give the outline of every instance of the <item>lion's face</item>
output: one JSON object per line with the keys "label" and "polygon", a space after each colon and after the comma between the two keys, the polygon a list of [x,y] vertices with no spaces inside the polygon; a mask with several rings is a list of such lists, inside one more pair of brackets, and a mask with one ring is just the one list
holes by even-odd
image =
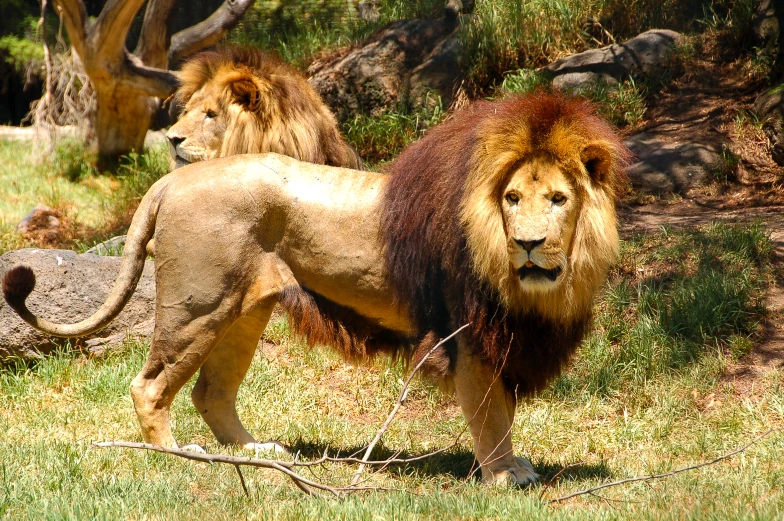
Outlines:
{"label": "lion's face", "polygon": [[220,156],[221,151],[228,124],[228,117],[226,108],[221,98],[225,87],[214,82],[209,82],[192,96],[185,106],[178,122],[170,128],[167,134],[171,156],[175,163],[175,168],[191,163],[215,158]]}
{"label": "lion's face", "polygon": [[520,165],[511,175],[501,191],[501,208],[506,236],[506,246],[510,261],[524,291],[548,291],[560,285],[568,269],[568,258],[576,221],[577,209],[577,198],[569,181],[556,164],[543,158],[534,158]]}

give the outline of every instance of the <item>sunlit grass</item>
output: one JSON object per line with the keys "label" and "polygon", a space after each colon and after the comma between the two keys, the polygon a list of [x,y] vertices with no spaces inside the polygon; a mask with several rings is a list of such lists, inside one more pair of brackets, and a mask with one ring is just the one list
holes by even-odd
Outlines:
{"label": "sunlit grass", "polygon": [[[513,436],[515,451],[530,458],[545,483],[523,490],[487,488],[468,477],[473,465],[470,442],[465,436],[450,452],[407,467],[394,467],[369,476],[369,484],[395,489],[353,496],[344,500],[307,498],[278,473],[247,468],[243,472],[251,494],[246,498],[234,469],[130,450],[91,448],[91,441],[141,439],[127,387],[147,357],[147,344],[131,341],[104,356],[90,359],[63,351],[30,365],[16,364],[0,369],[0,511],[6,518],[291,519],[704,519],[776,519],[784,508],[784,434],[775,433],[732,460],[653,483],[631,484],[549,507],[545,500],[607,481],[661,472],[715,458],[784,423],[784,390],[779,369],[759,379],[754,397],[739,395],[721,379],[725,365],[735,359],[733,337],[756,343],[755,324],[764,313],[758,299],[767,286],[770,245],[760,225],[719,225],[686,232],[668,230],[624,242],[623,255],[596,307],[596,330],[578,355],[571,369],[548,391],[519,405]],[[320,456],[326,448],[346,454],[364,446],[371,439],[396,400],[405,374],[399,366],[380,361],[370,367],[352,368],[327,349],[311,350],[292,337],[285,318],[274,318],[264,334],[268,341],[258,353],[238,397],[239,415],[258,439],[279,439],[308,458]],[[416,380],[405,406],[382,440],[376,455],[385,457],[398,450],[413,456],[451,445],[466,426],[454,400],[426,382]],[[174,435],[180,442],[197,442],[213,452],[243,453],[217,444],[189,400],[191,382],[179,394],[173,406]],[[730,305],[739,313],[710,312],[711,294],[724,295],[729,287],[744,289]],[[339,465],[316,470],[318,479],[349,483],[353,467]],[[685,290],[710,269],[723,277],[703,293]],[[693,294],[699,305],[681,305],[683,297]]]}
{"label": "sunlit grass", "polygon": [[379,115],[360,114],[342,123],[341,130],[346,139],[355,149],[371,169],[378,168],[380,164],[392,160],[407,146],[421,137],[426,130],[434,126],[444,119],[446,112],[439,97],[432,93],[426,99],[422,107],[413,110],[403,107],[397,107]]}
{"label": "sunlit grass", "polygon": [[0,190],[4,195],[0,200],[0,253],[25,246],[39,246],[16,233],[16,226],[25,215],[38,205],[45,205],[60,211],[64,217],[65,229],[61,245],[83,249],[95,242],[121,233],[129,223],[136,205],[152,183],[168,171],[168,153],[162,146],[139,154],[133,153],[123,157],[116,169],[110,172],[99,173],[95,167],[95,157],[85,150],[83,144],[66,139],[57,145],[49,157],[41,157],[31,143],[0,140]]}

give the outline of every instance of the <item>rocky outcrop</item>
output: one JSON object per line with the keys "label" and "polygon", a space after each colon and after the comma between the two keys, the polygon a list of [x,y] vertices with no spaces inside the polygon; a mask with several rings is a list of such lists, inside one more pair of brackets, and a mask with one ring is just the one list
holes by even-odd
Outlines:
{"label": "rocky outcrop", "polygon": [[543,72],[552,78],[553,86],[559,88],[575,88],[587,83],[602,83],[613,84],[631,77],[654,76],[661,73],[671,62],[672,52],[682,35],[674,31],[655,29],[644,32],[622,44],[615,44],[598,49],[593,49],[557,60],[543,68]]}
{"label": "rocky outcrop", "polygon": [[[33,269],[37,280],[35,289],[26,302],[28,307],[35,313],[53,322],[68,323],[76,322],[92,314],[105,300],[119,271],[121,257],[103,257],[90,254],[80,255],[72,251],[58,250],[25,249],[6,253],[0,259],[0,279],[9,268],[19,265],[27,265]],[[120,315],[104,329],[78,341],[88,347],[96,347],[105,344],[107,340],[122,340],[127,332],[150,333],[153,323],[155,303],[154,263],[147,260],[141,279],[133,296]],[[66,341],[42,334],[22,321],[3,300],[0,304],[0,360],[15,357],[26,359],[34,358],[50,352]]]}
{"label": "rocky outcrop", "polygon": [[403,20],[389,24],[372,35],[363,43],[325,61],[316,61],[309,68],[310,82],[341,121],[360,113],[379,114],[398,104],[417,106],[424,102],[429,91],[434,91],[441,96],[444,106],[449,104],[460,77],[458,41],[456,31],[458,25],[458,13],[447,8],[447,15],[437,20]]}
{"label": "rocky outcrop", "polygon": [[672,193],[684,194],[690,189],[704,183],[710,171],[714,169],[719,159],[720,148],[712,143],[698,143],[674,139],[668,133],[644,132],[627,138],[624,142],[637,159],[627,170],[632,185],[638,191],[660,195]]}
{"label": "rocky outcrop", "polygon": [[779,165],[784,165],[784,83],[778,87],[762,94],[755,100],[754,109],[760,119],[764,121],[763,128],[771,143],[771,155],[774,161]]}

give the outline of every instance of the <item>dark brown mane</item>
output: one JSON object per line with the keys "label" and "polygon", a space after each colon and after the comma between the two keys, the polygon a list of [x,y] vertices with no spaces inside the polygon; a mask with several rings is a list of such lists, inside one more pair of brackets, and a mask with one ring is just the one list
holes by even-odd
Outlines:
{"label": "dark brown mane", "polygon": [[[387,264],[399,301],[408,304],[419,339],[432,332],[442,338],[469,321],[472,325],[463,333],[479,355],[498,366],[505,361],[502,374],[506,385],[520,396],[540,391],[560,370],[586,333],[591,321],[590,310],[559,322],[532,313],[517,312],[505,308],[498,293],[474,274],[459,209],[463,198],[466,180],[472,170],[476,150],[485,146],[480,134],[488,129],[527,128],[530,132],[519,140],[530,140],[534,149],[547,151],[547,136],[558,122],[576,122],[590,139],[602,139],[617,146],[618,151],[625,150],[611,128],[598,117],[588,103],[556,94],[540,93],[529,97],[512,97],[501,102],[478,102],[430,132],[427,136],[404,151],[389,167],[390,179],[381,209],[381,233]],[[446,351],[453,365],[456,351],[454,342]]]}

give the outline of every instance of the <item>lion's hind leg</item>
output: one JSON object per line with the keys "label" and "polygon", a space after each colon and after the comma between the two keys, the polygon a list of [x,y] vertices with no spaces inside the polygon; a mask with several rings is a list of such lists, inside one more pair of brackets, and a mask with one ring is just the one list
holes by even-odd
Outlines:
{"label": "lion's hind leg", "polygon": [[232,323],[235,312],[228,306],[220,306],[205,315],[194,317],[186,308],[175,306],[162,306],[159,298],[156,311],[156,325],[148,359],[140,372],[132,382],[130,388],[134,406],[144,439],[148,443],[169,447],[177,446],[171,431],[170,406],[182,386],[194,375]]}
{"label": "lion's hind leg", "polygon": [[284,448],[276,443],[258,443],[242,424],[236,410],[236,398],[239,387],[244,378],[251,363],[260,338],[276,303],[276,299],[268,299],[256,307],[253,311],[235,322],[221,340],[201,367],[198,379],[192,393],[193,403],[220,443],[241,445],[251,450],[285,452]]}

